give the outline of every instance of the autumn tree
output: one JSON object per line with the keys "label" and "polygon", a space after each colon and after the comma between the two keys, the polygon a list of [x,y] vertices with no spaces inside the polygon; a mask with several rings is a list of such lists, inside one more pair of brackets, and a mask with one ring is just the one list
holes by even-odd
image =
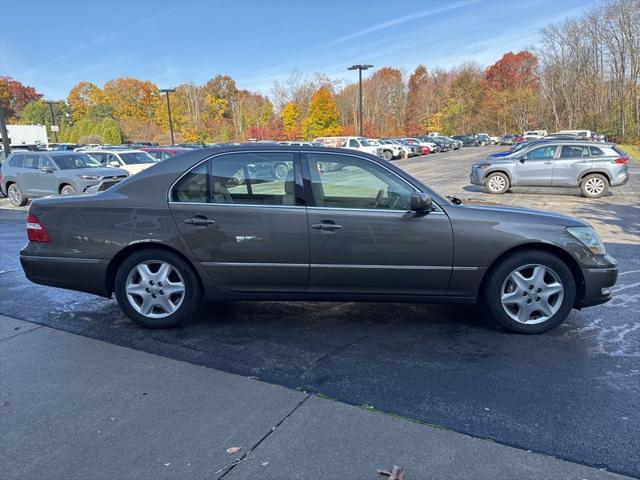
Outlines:
{"label": "autumn tree", "polygon": [[72,121],[79,121],[87,115],[89,108],[106,103],[106,99],[102,90],[93,83],[82,81],[75,85],[70,91],[67,97],[67,101],[70,108]]}
{"label": "autumn tree", "polygon": [[294,102],[290,100],[283,108],[281,113],[282,127],[285,138],[289,140],[293,140],[300,137],[300,115],[298,105]]}
{"label": "autumn tree", "polygon": [[364,96],[364,107],[365,125],[369,123],[374,126],[373,136],[393,136],[403,134],[404,129],[406,98],[405,87],[400,70],[388,67],[384,67],[376,71],[370,78],[363,82]]}
{"label": "autumn tree", "polygon": [[423,65],[419,65],[411,75],[408,82],[407,102],[405,116],[405,130],[408,135],[412,135],[425,134],[423,118],[431,114],[429,107],[430,107],[429,97],[430,79],[427,70]]}
{"label": "autumn tree", "polygon": [[525,131],[535,120],[539,87],[537,72],[538,61],[534,55],[526,50],[516,53],[508,52],[498,61],[485,70],[485,111],[489,113],[493,124],[502,133],[509,131]]}
{"label": "autumn tree", "polygon": [[337,135],[341,133],[340,116],[334,98],[330,91],[327,87],[322,87],[314,93],[309,104],[308,113],[302,124],[302,128],[303,134],[306,139],[312,139],[317,137]]}
{"label": "autumn tree", "polygon": [[24,85],[20,82],[8,76],[0,76],[0,102],[5,111],[5,116],[8,122],[15,121],[19,116],[24,107],[30,102],[38,100],[42,97],[33,87]]}

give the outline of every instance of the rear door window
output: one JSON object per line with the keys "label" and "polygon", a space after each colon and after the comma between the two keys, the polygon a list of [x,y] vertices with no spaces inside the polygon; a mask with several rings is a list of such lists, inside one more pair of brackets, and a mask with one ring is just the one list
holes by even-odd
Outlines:
{"label": "rear door window", "polygon": [[35,154],[27,154],[29,155],[24,155],[23,168],[36,169],[40,168],[39,167],[39,155]]}
{"label": "rear door window", "polygon": [[589,157],[589,151],[588,147],[584,146],[576,145],[566,145],[562,147],[561,154],[561,158],[563,159],[580,158]]}
{"label": "rear door window", "polygon": [[40,155],[40,159],[39,168],[46,168],[55,170],[56,168],[55,164],[53,162],[49,157],[44,155]]}

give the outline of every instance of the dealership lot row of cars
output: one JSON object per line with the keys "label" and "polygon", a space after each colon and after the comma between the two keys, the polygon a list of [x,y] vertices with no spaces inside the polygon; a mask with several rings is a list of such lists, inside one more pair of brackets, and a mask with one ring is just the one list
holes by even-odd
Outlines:
{"label": "dealership lot row of cars", "polygon": [[[567,131],[549,135],[543,130],[525,132],[520,138],[514,136],[492,137],[485,133],[449,137],[433,134],[417,137],[371,139],[353,136],[320,137],[312,141],[256,142],[262,144],[343,148],[372,154],[389,161],[440,152],[456,150],[462,147],[512,143],[510,150],[492,154],[488,158],[473,165],[470,175],[470,183],[484,186],[488,193],[499,194],[519,186],[541,186],[578,187],[585,197],[599,197],[606,194],[610,188],[625,184],[628,180],[627,164],[630,159],[612,144],[592,144],[594,137],[589,131]],[[198,144],[184,144],[160,147],[148,145],[118,146],[52,144],[47,151],[17,150],[2,166],[0,173],[0,190],[14,206],[24,206],[29,199],[58,194],[63,195],[100,192],[162,160],[206,146]],[[286,164],[275,165],[271,174],[275,179],[284,180],[290,170]],[[231,144],[216,144],[208,146],[222,148]],[[237,180],[241,183],[245,179],[238,175]],[[323,165],[327,172],[332,165]]]}

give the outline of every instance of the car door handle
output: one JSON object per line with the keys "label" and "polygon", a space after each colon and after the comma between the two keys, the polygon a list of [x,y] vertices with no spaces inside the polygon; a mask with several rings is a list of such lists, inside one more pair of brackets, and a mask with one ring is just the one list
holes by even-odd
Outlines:
{"label": "car door handle", "polygon": [[211,224],[215,224],[215,220],[207,219],[206,217],[202,216],[194,216],[194,217],[187,219],[184,220],[184,223],[192,225],[201,226],[206,226]]}
{"label": "car door handle", "polygon": [[547,165],[551,165],[554,163],[551,161],[545,161],[544,164]]}
{"label": "car door handle", "polygon": [[335,231],[340,229],[343,228],[342,225],[339,225],[331,223],[318,223],[316,224],[312,224],[311,226],[313,229],[331,231]]}

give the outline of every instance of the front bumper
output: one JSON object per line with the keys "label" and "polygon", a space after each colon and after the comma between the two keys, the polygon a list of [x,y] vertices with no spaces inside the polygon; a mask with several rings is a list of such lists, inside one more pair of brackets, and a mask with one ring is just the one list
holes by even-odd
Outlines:
{"label": "front bumper", "polygon": [[470,182],[471,184],[483,186],[484,184],[484,173],[481,169],[477,169],[475,168],[471,170],[470,177]]}
{"label": "front bumper", "polygon": [[584,294],[581,302],[578,306],[579,308],[602,304],[608,302],[612,297],[612,288],[616,283],[618,276],[618,262],[607,254],[605,257],[609,266],[598,268],[582,268],[584,280]]}

